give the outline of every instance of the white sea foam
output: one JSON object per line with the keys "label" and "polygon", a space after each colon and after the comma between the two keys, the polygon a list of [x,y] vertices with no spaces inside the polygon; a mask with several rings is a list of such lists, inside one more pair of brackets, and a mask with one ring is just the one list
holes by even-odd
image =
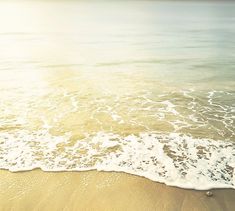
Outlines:
{"label": "white sea foam", "polygon": [[148,133],[142,133],[138,135],[121,136],[116,134],[101,132],[92,135],[88,135],[84,139],[78,140],[72,142],[68,133],[63,136],[53,136],[45,129],[33,132],[22,130],[11,134],[9,133],[1,133],[0,140],[0,168],[15,171],[30,170],[36,168],[40,168],[45,171],[81,171],[95,169],[105,171],[119,171],[141,176],[169,185],[185,188],[199,189],[222,188],[235,188],[235,144],[230,142],[214,141],[206,139],[196,139],[175,133],[168,134]]}

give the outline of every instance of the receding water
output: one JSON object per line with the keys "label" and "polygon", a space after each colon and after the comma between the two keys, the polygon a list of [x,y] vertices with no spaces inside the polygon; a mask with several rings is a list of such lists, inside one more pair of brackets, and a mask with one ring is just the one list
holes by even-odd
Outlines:
{"label": "receding water", "polygon": [[220,187],[235,187],[235,19],[235,3],[209,2],[160,2],[156,1],[102,2],[36,2],[0,3],[0,168],[18,171],[40,168],[46,171],[74,171],[94,169],[108,171],[121,171],[146,177],[155,181],[185,188],[204,189]]}

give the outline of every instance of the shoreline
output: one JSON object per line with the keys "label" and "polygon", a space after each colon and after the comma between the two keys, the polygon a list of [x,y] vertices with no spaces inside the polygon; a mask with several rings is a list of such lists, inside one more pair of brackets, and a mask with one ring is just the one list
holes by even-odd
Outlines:
{"label": "shoreline", "polygon": [[0,175],[1,179],[0,186],[0,204],[2,210],[175,210],[173,211],[182,210],[232,210],[235,206],[234,196],[235,194],[235,189],[212,189],[213,197],[206,196],[206,191],[185,189],[169,186],[142,177],[120,172],[105,172],[92,170],[83,172],[44,172],[38,168],[34,170],[22,172],[12,172],[5,170],[0,170]]}
{"label": "shoreline", "polygon": [[78,170],[74,169],[68,170],[58,169],[54,170],[44,169],[40,167],[35,167],[30,169],[17,170],[13,170],[5,168],[0,168],[0,171],[8,171],[11,173],[21,173],[33,171],[41,171],[47,173],[73,173],[86,172],[90,172],[94,171],[104,173],[118,173],[125,174],[138,177],[141,177],[145,179],[149,180],[153,182],[158,183],[171,187],[173,187],[186,190],[205,191],[215,190],[222,189],[230,189],[235,190],[234,186],[225,184],[215,187],[213,187],[213,183],[211,186],[209,185],[208,185],[203,188],[200,188],[196,187],[190,188],[192,187],[187,185],[181,186],[174,183],[175,182],[169,183],[163,180],[155,180],[154,177],[149,176],[149,177],[143,174],[138,174],[134,172],[136,171],[127,171],[119,169],[120,170],[113,170],[109,169],[109,170],[93,167],[85,169]]}

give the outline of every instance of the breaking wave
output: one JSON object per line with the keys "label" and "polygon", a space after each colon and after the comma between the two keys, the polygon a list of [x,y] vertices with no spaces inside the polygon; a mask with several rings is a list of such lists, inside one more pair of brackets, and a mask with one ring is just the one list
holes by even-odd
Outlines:
{"label": "breaking wave", "polygon": [[196,139],[175,133],[168,134],[148,133],[142,133],[138,135],[131,135],[124,137],[116,134],[101,132],[92,135],[88,135],[81,139],[71,142],[69,132],[63,136],[52,136],[46,129],[37,131],[31,134],[26,131],[21,130],[14,134],[2,133],[0,141],[0,165],[2,169],[7,169],[11,171],[22,171],[40,168],[45,171],[81,171],[94,169],[105,171],[119,171],[141,176],[172,186],[177,186],[183,188],[190,188],[200,190],[214,188],[235,188],[235,144],[230,142],[214,141],[207,139]]}

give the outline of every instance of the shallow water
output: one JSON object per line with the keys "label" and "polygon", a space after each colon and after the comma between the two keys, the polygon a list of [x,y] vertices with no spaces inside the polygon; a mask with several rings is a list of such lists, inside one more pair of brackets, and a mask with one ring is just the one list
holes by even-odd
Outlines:
{"label": "shallow water", "polygon": [[97,169],[107,171],[120,171],[143,176],[153,180],[184,188],[205,189],[219,187],[235,187],[235,125],[234,121],[235,113],[235,3],[153,2],[88,2],[72,2],[0,3],[0,168],[16,171],[27,170],[39,167],[46,171],[79,170]]}

